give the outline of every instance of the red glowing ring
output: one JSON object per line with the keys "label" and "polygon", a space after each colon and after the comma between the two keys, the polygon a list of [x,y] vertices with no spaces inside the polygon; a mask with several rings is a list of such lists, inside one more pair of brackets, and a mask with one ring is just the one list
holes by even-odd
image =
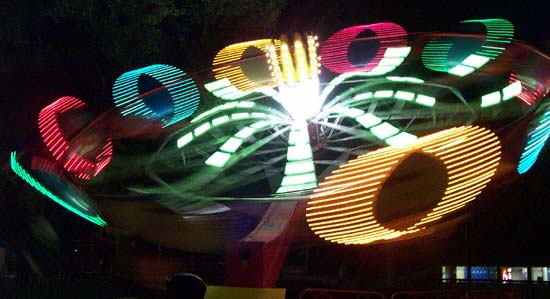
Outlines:
{"label": "red glowing ring", "polygon": [[[365,25],[350,27],[344,29],[337,32],[327,39],[320,50],[321,61],[324,66],[335,73],[360,72],[366,72],[375,68],[384,56],[385,52],[388,47],[403,47],[407,45],[406,37],[407,33],[402,27],[394,23],[376,23],[378,24]],[[362,66],[356,66],[351,63],[348,58],[348,50],[353,40],[361,33],[366,30],[369,30],[375,33],[380,43],[379,48],[374,58],[368,63]]]}
{"label": "red glowing ring", "polygon": [[58,116],[68,111],[83,109],[87,106],[84,102],[74,97],[66,96],[58,99],[40,111],[38,119],[38,124],[41,135],[46,146],[54,159],[62,163],[64,169],[82,179],[88,180],[100,173],[109,163],[112,157],[112,142],[109,137],[106,142],[102,147],[100,152],[91,161],[75,153],[70,153],[70,143],[63,134],[59,125]]}

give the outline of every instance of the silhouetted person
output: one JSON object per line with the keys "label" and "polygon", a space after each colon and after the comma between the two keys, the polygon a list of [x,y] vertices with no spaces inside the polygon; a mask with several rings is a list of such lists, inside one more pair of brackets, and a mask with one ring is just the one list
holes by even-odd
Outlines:
{"label": "silhouetted person", "polygon": [[207,287],[205,282],[198,276],[190,273],[175,273],[172,277],[167,283],[166,288],[167,288],[168,298],[173,299],[204,299]]}

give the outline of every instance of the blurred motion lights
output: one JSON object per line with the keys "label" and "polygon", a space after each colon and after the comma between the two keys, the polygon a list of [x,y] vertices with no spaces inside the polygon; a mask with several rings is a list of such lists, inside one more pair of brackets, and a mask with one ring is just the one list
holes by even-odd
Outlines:
{"label": "blurred motion lights", "polygon": [[[253,80],[243,67],[243,59],[251,60],[255,62],[261,62],[256,59],[265,60],[267,65],[266,55],[268,47],[273,46],[278,50],[281,41],[269,39],[262,39],[253,41],[234,44],[226,47],[219,51],[215,57],[212,64],[215,77],[220,80],[225,78],[229,80],[230,84],[238,90],[242,92],[248,92],[263,87],[272,87],[277,85],[277,82],[267,77],[268,80],[264,81]],[[258,55],[252,52],[251,57],[243,57],[246,53],[247,50],[256,50],[262,55]],[[225,88],[229,87],[227,84]]]}
{"label": "blurred motion lights", "polygon": [[85,108],[86,104],[77,98],[66,96],[58,99],[41,110],[38,119],[38,125],[43,139],[49,151],[56,160],[62,163],[64,168],[78,177],[82,179],[88,180],[97,175],[108,165],[112,157],[113,151],[110,137],[91,161],[84,157],[72,148],[69,140],[64,135],[59,123],[58,116],[69,111],[78,110]]}
{"label": "blurred motion lights", "polygon": [[[523,174],[532,167],[550,135],[550,102],[542,100],[549,94],[548,56],[531,47],[513,39],[514,29],[509,21],[503,19],[463,20],[470,29],[485,28],[485,34],[409,33],[395,23],[380,23],[349,27],[338,31],[322,43],[314,34],[283,36],[232,44],[218,51],[212,61],[212,70],[193,73],[204,88],[199,89],[192,77],[173,65],[155,64],[123,73],[112,85],[113,101],[121,115],[106,113],[94,121],[88,116],[86,103],[74,97],[62,97],[40,110],[38,126],[47,151],[47,158],[11,153],[11,169],[37,190],[72,212],[100,226],[107,225],[96,212],[88,191],[108,198],[110,192],[123,196],[139,194],[185,217],[196,217],[233,210],[241,215],[240,202],[222,203],[232,201],[255,202],[296,201],[307,198],[306,220],[312,231],[325,240],[345,244],[364,244],[417,236],[429,232],[477,197],[493,179],[501,158],[501,143],[494,133],[481,125],[489,123],[496,128],[528,119],[536,111],[529,126],[516,172]],[[76,178],[89,180],[98,175],[112,161],[113,143],[106,130],[117,140],[122,156],[110,174],[89,184],[74,185]],[[120,190],[97,188],[102,182]],[[332,72],[320,77],[321,65]],[[202,94],[207,99],[197,114]],[[117,131],[133,132],[137,123],[136,134],[121,134]],[[137,153],[126,158],[124,151]],[[504,138],[506,142],[522,139]]]}
{"label": "blurred motion lights", "polygon": [[[373,75],[379,75],[387,73],[393,70],[402,63],[412,49],[407,46],[407,32],[399,25],[392,23],[378,23],[376,24],[365,25],[350,27],[346,28],[337,32],[327,39],[320,51],[321,61],[325,67],[336,73],[359,72],[367,72]],[[373,59],[367,63],[362,65],[355,65],[350,62],[348,55],[349,48],[353,41],[361,40],[356,38],[367,29],[376,35],[376,40],[380,43],[379,47]]]}
{"label": "blurred motion lights", "polygon": [[[363,244],[390,239],[417,232],[428,227],[428,225],[440,219],[445,215],[463,207],[481,193],[497,170],[501,153],[499,140],[492,132],[481,127],[464,126],[445,130],[419,138],[412,144],[404,146],[391,146],[360,156],[337,169],[321,183],[309,200],[306,215],[307,221],[311,229],[322,238],[334,242],[346,244]],[[443,196],[432,210],[426,212],[419,221],[402,230],[388,228],[378,220],[374,209],[377,203],[379,194],[391,173],[409,156],[416,152],[421,153],[438,160],[444,164],[448,177],[446,189]]]}
{"label": "blurred motion lights", "polygon": [[507,44],[511,43],[514,33],[514,28],[511,22],[504,19],[483,19],[479,20],[470,20],[462,21],[462,23],[480,23],[484,25],[486,29],[486,36],[480,50],[468,56],[458,64],[450,61],[449,54],[456,42],[436,40],[429,41],[422,53],[422,60],[427,68],[435,71],[444,72],[462,77],[472,73],[476,70],[482,67],[491,60],[493,60],[505,51]]}
{"label": "blurred motion lights", "polygon": [[[107,224],[97,213],[93,212],[90,208],[78,203],[79,199],[78,198],[73,200],[74,204],[70,202],[65,198],[62,198],[55,194],[53,190],[50,190],[43,185],[18,163],[16,156],[17,156],[16,152],[12,152],[10,156],[11,169],[20,177],[24,180],[30,185],[37,190],[49,198],[73,213],[95,224],[100,226],[104,226]],[[76,192],[73,194],[84,194]]]}
{"label": "blurred motion lights", "polygon": [[[274,45],[269,48],[268,56],[270,59],[273,79],[278,80],[278,94],[272,96],[281,104],[294,120],[301,121],[311,118],[317,114],[321,107],[322,101],[319,95],[319,89],[318,68],[317,49],[316,36],[307,36],[308,52],[305,51],[302,39],[299,34],[295,34],[294,41],[294,54],[292,57],[290,49],[289,42],[285,36],[281,37],[282,41],[280,55],[277,56]],[[277,62],[280,61],[281,67]]]}
{"label": "blurred motion lights", "polygon": [[[193,79],[189,78],[183,79],[187,75],[178,68],[168,65],[157,64],[127,72],[118,77],[113,86],[113,96],[115,105],[122,108],[121,112],[123,116],[130,115],[135,115],[154,118],[162,121],[165,127],[172,125],[188,117],[193,114],[199,105],[200,97],[199,91]],[[140,84],[139,79],[144,76],[148,76],[159,82],[168,92],[172,102],[172,106],[168,110],[157,111],[143,99],[144,94],[140,89]]]}
{"label": "blurred motion lights", "polygon": [[481,107],[483,108],[499,104],[504,101],[506,101],[510,99],[520,95],[522,92],[522,86],[521,81],[516,81],[501,89],[503,90],[493,92],[485,95],[481,97]]}
{"label": "blurred motion lights", "polygon": [[550,102],[547,98],[538,109],[536,116],[529,125],[527,136],[527,140],[517,168],[518,173],[521,174],[526,173],[534,164],[547,141],[550,134]]}

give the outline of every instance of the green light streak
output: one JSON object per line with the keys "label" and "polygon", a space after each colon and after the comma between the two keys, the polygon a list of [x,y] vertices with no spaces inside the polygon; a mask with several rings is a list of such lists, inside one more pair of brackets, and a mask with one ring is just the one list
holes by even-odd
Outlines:
{"label": "green light streak", "polygon": [[512,42],[512,38],[514,34],[514,29],[512,23],[503,19],[483,19],[479,20],[470,20],[462,21],[462,23],[482,23],[485,27],[487,33],[480,50],[470,55],[456,65],[452,66],[449,60],[449,54],[454,44],[442,42],[436,40],[428,42],[423,51],[421,57],[424,64],[427,68],[436,71],[449,73],[458,76],[463,77],[472,73],[476,70],[482,67],[490,61],[495,59],[506,50],[506,46]]}
{"label": "green light streak", "polygon": [[425,47],[422,53],[421,58],[425,66],[429,69],[436,71],[443,72],[447,72],[450,68],[448,64],[448,55],[453,45],[452,43],[444,43],[437,41],[429,41]]}
{"label": "green light streak", "polygon": [[231,115],[231,118],[235,120],[238,120],[250,118],[250,114],[245,112],[246,113],[235,113]]}
{"label": "green light streak", "polygon": [[482,100],[481,107],[486,107],[495,105],[499,103],[501,99],[500,91],[496,91],[486,95],[482,96]]}
{"label": "green light streak", "polygon": [[481,56],[474,54],[472,54],[466,58],[462,63],[463,64],[477,69],[478,68],[479,68],[486,64],[490,59],[487,57]]}
{"label": "green light streak", "polygon": [[218,80],[204,84],[205,89],[207,90],[215,96],[222,99],[227,100],[235,100],[243,97],[248,95],[253,92],[244,92],[239,90],[234,86],[230,82],[227,78],[223,78],[225,79]]}
{"label": "green light streak", "polygon": [[252,117],[257,118],[267,118],[268,116],[267,114],[258,112],[255,112],[251,113]]}
{"label": "green light streak", "polygon": [[226,153],[217,151],[206,160],[204,164],[215,167],[223,167],[228,161],[231,157],[231,154]]}
{"label": "green light streak", "polygon": [[449,70],[448,73],[462,77],[474,72],[475,70],[475,68],[463,65],[457,65]]}
{"label": "green light streak", "polygon": [[[344,108],[344,109],[346,116],[348,116],[354,118],[358,117],[364,114],[365,113],[363,110],[356,108]],[[340,105],[339,107],[341,107]]]}
{"label": "green light streak", "polygon": [[245,139],[249,138],[255,131],[255,129],[251,127],[246,127],[242,129],[236,134],[234,135],[240,138]]}
{"label": "green light streak", "polygon": [[262,120],[255,123],[250,126],[257,129],[269,126],[274,122],[272,121],[278,122],[282,121],[279,118],[271,116],[268,116],[268,120]]}
{"label": "green light streak", "polygon": [[79,216],[97,225],[102,226],[108,225],[99,215],[92,216],[88,215],[77,209],[71,205],[55,195],[49,190],[32,177],[16,160],[16,153],[15,151],[10,154],[10,159],[11,169],[20,177],[24,180],[30,185],[41,193],[49,198],[66,209]]}
{"label": "green light streak", "polygon": [[387,48],[383,58],[380,61],[377,66],[370,71],[364,73],[370,76],[373,76],[386,74],[394,70],[403,63],[405,59],[411,51],[411,47],[391,47]]}
{"label": "green light streak", "polygon": [[231,85],[230,81],[226,78],[223,79],[214,81],[204,84],[205,90],[206,88],[209,92],[213,92],[214,90],[218,90],[226,87]]}
{"label": "green light streak", "polygon": [[428,96],[420,94],[418,94],[416,100],[415,98],[415,102],[421,105],[425,106],[432,107],[435,105],[436,101],[437,100],[433,97]]}
{"label": "green light streak", "polygon": [[370,128],[376,125],[381,123],[382,121],[381,119],[370,113],[365,113],[365,114],[355,118],[362,126],[366,128]]}
{"label": "green light streak", "polygon": [[373,97],[378,98],[388,98],[392,97],[393,93],[393,91],[391,90],[379,90],[374,93]]}
{"label": "green light streak", "polygon": [[308,142],[308,144],[303,144],[289,145],[287,155],[287,161],[295,161],[311,159],[312,158],[312,154],[311,149]]}
{"label": "green light streak", "polygon": [[225,115],[220,117],[219,117],[212,120],[212,125],[215,127],[227,122],[230,120],[229,116]]}
{"label": "green light streak", "polygon": [[356,100],[362,100],[369,99],[373,97],[373,93],[372,92],[368,92],[366,93],[362,93],[355,96],[354,97],[353,99]]}
{"label": "green light streak", "polygon": [[194,130],[194,136],[197,137],[201,135],[210,129],[210,123],[206,122],[198,127]]}
{"label": "green light streak", "polygon": [[186,145],[193,140],[193,134],[194,133],[190,132],[185,135],[177,140],[177,147],[180,148],[184,147]]}
{"label": "green light streak", "polygon": [[308,144],[309,142],[309,135],[307,131],[303,130],[292,130],[289,135],[288,144],[291,145],[295,145]]}
{"label": "green light streak", "polygon": [[287,162],[285,166],[284,176],[281,182],[280,186],[276,192],[278,194],[290,192],[300,192],[312,189],[317,186],[317,182],[311,147],[309,139],[307,124],[305,121],[295,121],[292,124],[288,139],[287,158]]}
{"label": "green light streak", "polygon": [[289,161],[286,166],[285,169],[285,175],[292,175],[306,173],[310,173],[315,171],[314,166],[313,164],[306,160],[304,161],[296,161],[298,162],[293,161]]}
{"label": "green light streak", "polygon": [[[198,137],[218,126],[231,122],[241,121],[249,119],[264,119],[255,122],[249,127],[251,128],[246,127],[243,130],[247,131],[248,129],[253,130],[251,134],[257,129],[260,129],[270,125],[273,122],[280,122],[282,119],[277,111],[249,101],[240,101],[235,102],[231,102],[217,106],[203,113],[191,121],[191,123],[196,123],[201,120],[205,119],[223,111],[234,109],[243,109],[258,108],[266,111],[270,113],[258,112],[244,112],[234,113],[230,115],[222,115],[212,119],[210,122],[207,121],[199,125],[192,131],[177,139],[176,143],[177,147],[181,149]],[[240,131],[236,137],[240,137],[242,133]],[[271,112],[277,113],[273,115]],[[247,136],[241,138],[249,138]]]}
{"label": "green light streak", "polygon": [[501,103],[517,96],[521,94],[523,90],[523,87],[521,81],[517,81],[511,84],[510,84],[499,91],[495,91],[491,93],[485,95],[481,97],[481,108],[493,106]]}
{"label": "green light streak", "polygon": [[414,135],[406,132],[402,132],[392,137],[387,138],[385,141],[388,145],[395,146],[402,146],[406,145],[411,144],[418,138]]}
{"label": "green light streak", "polygon": [[220,148],[222,151],[230,153],[234,153],[242,144],[244,140],[240,138],[232,137],[230,137]]}
{"label": "green light streak", "polygon": [[408,101],[412,101],[414,99],[415,95],[415,94],[411,92],[401,91],[397,91],[394,98]]}
{"label": "green light streak", "polygon": [[[398,134],[399,129],[388,123],[383,121],[379,118],[371,113],[366,113],[360,109],[352,108],[348,108],[338,105],[333,107],[332,112],[334,112],[354,119],[365,128],[369,129],[372,134],[389,145],[405,145],[410,143],[417,139],[415,135],[404,132]],[[361,111],[360,115],[357,110]]]}
{"label": "green light streak", "polygon": [[378,125],[373,127],[370,129],[373,134],[380,139],[384,140],[391,136],[396,135],[399,131],[399,129],[390,124],[386,122],[382,122],[382,123]]}
{"label": "green light streak", "polygon": [[279,194],[294,192],[299,192],[316,188],[317,186],[317,182],[313,182],[315,183],[307,183],[295,185],[280,186],[276,193]]}
{"label": "green light streak", "polygon": [[397,57],[404,58],[408,56],[411,51],[411,47],[390,47],[392,48],[387,48],[386,53],[385,51],[384,57]]}
{"label": "green light streak", "polygon": [[225,167],[230,160],[233,156],[246,140],[256,132],[267,127],[271,125],[271,123],[265,120],[261,120],[254,123],[253,124],[242,129],[233,136],[228,139],[220,148],[205,161],[205,164],[211,166],[219,168]]}
{"label": "green light streak", "polygon": [[502,100],[505,101],[509,100],[509,99],[513,98],[518,95],[522,92],[522,85],[520,81],[517,81],[502,89],[502,93],[503,95]]}
{"label": "green light streak", "polygon": [[424,80],[414,77],[405,77],[391,76],[387,76],[386,79],[397,82],[403,82],[418,83],[418,84],[426,82]]}
{"label": "green light streak", "polygon": [[237,107],[242,108],[250,108],[255,106],[256,104],[254,102],[246,101],[240,101],[242,102],[238,102]]}
{"label": "green light streak", "polygon": [[[191,123],[196,123],[205,119],[211,117],[216,114],[229,110],[236,109],[247,109],[253,108],[256,110],[252,115],[256,117],[261,118],[259,113],[263,113],[269,117],[276,119],[280,119],[285,117],[285,115],[276,109],[272,108],[259,104],[249,101],[237,101],[233,102],[229,102],[215,107],[202,113],[193,119],[192,118]],[[257,110],[263,111],[259,112]]]}
{"label": "green light streak", "polygon": [[412,48],[410,47],[391,47],[386,49],[384,56],[377,66],[372,70],[368,72],[350,72],[338,75],[338,76],[330,81],[321,92],[319,96],[320,102],[325,102],[328,96],[334,89],[337,86],[346,80],[353,77],[369,77],[381,75],[388,73],[392,71],[402,64],[404,60],[410,53]]}
{"label": "green light streak", "polygon": [[[312,183],[316,183],[316,178],[315,173],[305,173],[307,174],[286,175],[283,179],[280,186],[299,185],[300,185]],[[286,174],[286,170],[285,173]]]}
{"label": "green light streak", "polygon": [[202,113],[193,119],[192,118],[191,123],[195,123],[208,117],[214,114],[222,111],[227,110],[233,109],[237,107],[248,108],[250,108],[256,105],[254,102],[245,101],[241,101],[239,102],[229,102],[229,103],[217,106],[207,111]]}

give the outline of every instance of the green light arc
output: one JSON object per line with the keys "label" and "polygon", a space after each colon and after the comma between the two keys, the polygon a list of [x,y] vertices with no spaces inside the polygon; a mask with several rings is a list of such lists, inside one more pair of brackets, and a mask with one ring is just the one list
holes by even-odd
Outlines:
{"label": "green light arc", "polygon": [[[350,88],[330,99],[328,106],[329,114],[341,114],[352,119],[364,128],[369,130],[380,140],[389,145],[397,145],[411,142],[415,140],[416,136],[399,129],[369,113],[356,108],[343,109],[344,106],[355,104],[366,104],[372,99],[385,99],[390,98],[410,102],[420,106],[433,108],[437,102],[436,98],[421,94],[414,94],[401,90],[374,90],[370,96],[365,96],[369,93],[358,94],[356,88]],[[303,125],[292,129],[292,122],[288,123],[288,117],[284,118],[283,112],[251,101],[235,101],[219,105],[202,113],[191,121],[194,126],[186,129],[188,133],[178,139],[178,149],[183,149],[195,139],[196,135],[200,136],[216,126],[230,124],[232,109],[241,109],[238,111],[249,111],[242,115],[241,120],[253,120],[252,114],[258,109],[264,112],[269,112],[272,118],[265,120],[267,124],[273,125],[275,118],[280,125],[287,123],[291,127],[289,132],[297,132],[298,136],[305,135],[298,132],[307,132]],[[309,142],[309,137],[306,133],[306,137],[301,137],[300,153],[310,153],[304,157],[291,158],[294,146],[291,134],[288,141],[287,156],[283,178],[274,195],[297,196],[308,194],[317,184],[313,157],[311,155],[311,146]],[[223,143],[205,162],[207,169],[217,168],[224,169],[230,167],[240,160],[240,156],[235,155],[238,148],[243,144],[248,134],[253,134],[253,129],[245,136],[238,136],[239,132],[224,139]],[[337,86],[349,79],[364,78],[366,83],[360,84],[360,89],[386,83],[405,84],[425,84],[423,80],[411,77],[390,77],[379,79],[374,79],[367,74],[359,73],[341,75],[329,83],[320,94],[326,99]],[[200,171],[190,179],[186,180],[185,186],[178,186],[168,193],[184,190],[189,191],[199,184],[194,181],[211,181],[216,177],[211,169],[204,173]],[[333,104],[347,97],[351,98],[337,104]],[[205,179],[208,175],[212,175],[212,179]],[[357,95],[351,97],[353,93]]]}
{"label": "green light arc", "polygon": [[[231,176],[224,172],[225,169],[229,168],[242,159],[256,152],[260,148],[280,137],[288,131],[288,128],[266,136],[257,140],[252,144],[238,151],[234,159],[230,159],[227,164],[223,168],[208,166],[202,168],[190,175],[180,181],[169,184],[153,172],[148,172],[150,178],[157,182],[160,186],[148,188],[143,188],[131,187],[130,190],[144,194],[157,194],[164,198],[157,199],[156,201],[179,212],[184,213],[207,207],[215,202],[232,201],[236,199],[234,197],[212,196],[224,190],[223,189],[228,184],[237,186],[244,183],[239,173]],[[259,179],[263,176],[254,176],[254,174],[264,170],[263,166],[259,166],[254,169],[247,169],[250,177]],[[247,201],[251,200],[256,201],[273,201],[273,197],[268,197],[264,198],[239,198],[239,200]],[[216,184],[211,182],[222,177],[227,184]],[[270,130],[271,128],[267,127],[263,127],[259,132]],[[208,185],[208,189],[203,187]],[[288,197],[284,200],[290,200]],[[246,184],[250,183],[249,179]]]}
{"label": "green light arc", "polygon": [[[303,192],[317,187],[317,181],[315,175],[315,170],[311,147],[306,123],[300,124],[292,122],[291,134],[289,135],[287,151],[287,161],[283,178],[280,186],[277,190],[275,194]],[[372,126],[366,125],[364,118],[355,118],[359,123],[377,133],[376,136],[394,145],[406,142],[416,139],[414,135],[403,132],[396,135],[392,133],[388,134],[388,130],[398,130],[384,121]],[[225,167],[228,160],[232,158],[231,155],[244,141],[241,135],[238,139],[234,136],[228,139],[218,150],[206,160],[205,164],[216,167]],[[209,118],[221,111],[230,104],[223,104],[212,109],[198,116],[192,122]],[[189,132],[178,140],[178,147],[181,148],[193,140],[194,133]],[[417,98],[417,103],[431,106],[435,103],[435,99],[427,96],[419,95]],[[401,81],[418,83],[422,83],[425,81],[415,78],[390,77],[389,81]],[[356,76],[372,76],[369,74],[357,73],[340,76],[335,82],[333,79],[331,86],[340,81]],[[205,122],[197,127],[207,126]],[[205,132],[209,127],[204,130],[200,130],[200,133]],[[253,107],[252,103],[248,103],[249,107]],[[240,105],[246,102],[238,102]],[[328,94],[324,88],[325,95]],[[277,96],[273,98],[277,101]],[[427,98],[431,102],[426,102]]]}
{"label": "green light arc", "polygon": [[[39,182],[26,170],[23,167],[17,160],[17,155],[14,150],[10,155],[10,162],[11,168],[18,176],[24,180],[30,185],[41,193],[66,209],[75,214],[99,226],[106,226],[107,224],[97,213],[94,215],[90,215],[83,212],[68,203],[54,194],[54,193]],[[83,208],[87,208],[80,204],[79,204]]]}
{"label": "green light arc", "polygon": [[448,56],[455,43],[451,43],[434,40],[428,42],[423,51],[421,57],[425,67],[434,71],[443,72],[462,77],[466,76],[481,68],[489,62],[495,59],[506,50],[506,45],[512,42],[514,34],[514,28],[512,23],[504,19],[480,19],[476,20],[465,20],[460,23],[480,23],[484,25],[487,33],[481,47],[481,49],[470,55],[457,64],[451,64]]}
{"label": "green light arc", "polygon": [[[349,118],[368,131],[373,136],[387,145],[400,145],[412,142],[418,137],[407,132],[407,127],[400,129],[394,126],[389,122],[371,113],[354,107],[369,104],[369,102],[389,99],[426,107],[440,111],[457,110],[457,104],[438,101],[436,98],[417,91],[413,92],[403,88],[375,89],[377,85],[390,83],[416,86],[420,85],[447,89],[458,98],[462,106],[461,113],[467,113],[469,119],[474,119],[477,113],[475,108],[454,87],[433,83],[427,83],[421,79],[413,77],[406,77],[390,76],[383,78],[373,78],[371,74],[358,72],[342,74],[329,82],[322,90],[319,96],[325,104],[325,109],[312,121],[324,125],[332,125],[319,119],[323,117],[339,116]],[[257,103],[253,100],[268,97],[280,103],[277,90],[271,89],[267,90],[263,89],[240,95],[246,97],[252,93],[262,93],[266,96],[252,99],[242,100],[238,97],[233,100],[217,106],[202,113],[191,121],[194,129],[187,128],[188,133],[178,138],[178,149],[183,149],[197,137],[207,132],[212,128],[226,125],[239,121],[250,121],[254,119],[253,114],[257,116],[269,115],[270,119],[265,119],[265,125],[293,125],[285,113],[277,109]],[[293,145],[289,143],[287,150],[287,160],[285,166],[285,173],[279,187],[273,195],[298,196],[307,195],[316,185],[314,161],[312,156],[305,160],[293,161],[288,157],[289,148]],[[232,166],[242,158],[235,153],[246,140],[247,134],[254,134],[252,130],[246,134],[244,130],[226,138],[214,153],[205,162],[207,169],[216,168],[226,169]],[[336,88],[345,84],[357,84],[357,79],[366,83],[349,88],[327,100],[329,96]],[[311,152],[311,146],[308,140],[301,150]],[[345,131],[348,129],[334,125],[333,129]],[[192,188],[180,186],[177,190],[187,190]],[[373,91],[358,92],[369,88]],[[227,199],[223,197],[216,197],[222,201]],[[216,198],[209,195],[201,198]],[[198,172],[198,176],[203,176],[202,172]],[[219,139],[213,143],[220,144]],[[292,127],[289,132],[293,132]],[[193,183],[189,186],[198,184]]]}

